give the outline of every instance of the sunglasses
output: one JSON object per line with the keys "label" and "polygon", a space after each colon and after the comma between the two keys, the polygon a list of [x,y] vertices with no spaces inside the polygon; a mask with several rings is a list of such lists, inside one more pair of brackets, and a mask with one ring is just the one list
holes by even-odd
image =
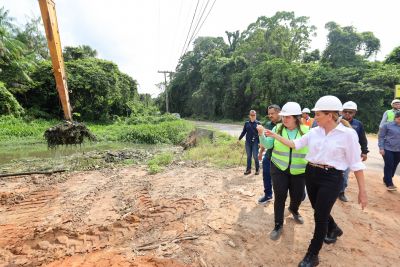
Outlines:
{"label": "sunglasses", "polygon": [[346,110],[342,111],[342,113],[354,114],[356,112],[354,111],[350,111],[348,110],[344,111]]}

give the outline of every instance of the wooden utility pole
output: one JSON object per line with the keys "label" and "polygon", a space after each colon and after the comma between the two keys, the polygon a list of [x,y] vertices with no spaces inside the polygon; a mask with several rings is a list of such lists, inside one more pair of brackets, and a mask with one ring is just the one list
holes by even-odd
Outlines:
{"label": "wooden utility pole", "polygon": [[158,73],[163,73],[164,75],[165,82],[164,84],[165,88],[166,102],[166,112],[169,113],[169,106],[168,97],[167,84],[167,80],[166,76],[168,72],[169,76],[170,80],[171,80],[172,74],[175,72],[169,71],[158,71]]}
{"label": "wooden utility pole", "polygon": [[57,89],[62,106],[64,114],[66,120],[72,121],[71,107],[70,104],[66,76],[59,33],[54,0],[39,0],[40,9],[46,34],[48,45],[52,62],[53,70],[56,82]]}

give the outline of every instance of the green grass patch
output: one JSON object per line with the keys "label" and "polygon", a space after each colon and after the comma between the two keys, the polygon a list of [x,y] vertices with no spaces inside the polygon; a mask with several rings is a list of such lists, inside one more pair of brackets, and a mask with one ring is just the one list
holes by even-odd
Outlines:
{"label": "green grass patch", "polygon": [[231,167],[238,166],[244,163],[242,156],[244,152],[244,143],[237,143],[237,139],[227,134],[219,132],[216,132],[214,140],[210,140],[205,138],[201,139],[197,146],[189,150],[184,154],[184,158],[188,160],[201,161],[209,163],[214,166],[223,168],[224,167]]}
{"label": "green grass patch", "polygon": [[124,123],[128,125],[151,124],[157,124],[163,122],[172,121],[176,121],[180,119],[175,116],[170,114],[162,114],[164,115],[154,116],[150,115],[132,116],[125,119]]}
{"label": "green grass patch", "polygon": [[55,121],[38,120],[30,121],[26,121],[20,118],[16,118],[12,116],[0,116],[0,142],[8,141],[39,142],[45,142],[43,135],[46,129],[60,122]]}
{"label": "green grass patch", "polygon": [[164,167],[170,164],[173,160],[173,154],[170,152],[164,152],[154,156],[151,160],[148,161],[148,166],[149,172],[150,174],[154,174],[160,172],[164,169]]}

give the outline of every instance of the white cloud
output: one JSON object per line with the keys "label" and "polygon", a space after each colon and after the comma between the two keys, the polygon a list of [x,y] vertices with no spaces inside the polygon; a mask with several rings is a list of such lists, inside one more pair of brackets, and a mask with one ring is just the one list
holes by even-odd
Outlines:
{"label": "white cloud", "polygon": [[[144,1],[110,0],[56,0],[59,26],[63,46],[86,44],[91,46],[97,50],[101,58],[111,60],[117,63],[121,70],[129,74],[140,83],[140,91],[154,94],[159,92],[155,85],[163,80],[163,76],[156,71],[161,70],[174,70],[182,49],[197,0],[148,0]],[[203,36],[225,36],[225,31],[243,30],[260,16],[271,16],[282,10],[293,11],[299,16],[309,16],[310,20],[318,29],[318,36],[312,40],[312,48],[324,49],[326,42],[326,32],[324,28],[325,22],[334,21],[342,25],[353,25],[360,31],[372,31],[381,41],[381,50],[376,59],[382,59],[396,46],[400,45],[400,35],[398,31],[398,14],[399,6],[396,1],[383,0],[379,1],[356,1],[342,0],[330,1],[306,0],[302,1],[290,0],[273,1],[263,0],[235,1],[229,0],[217,0],[214,8],[199,34]],[[38,2],[30,0],[3,0],[2,3],[17,20],[20,25],[24,23],[26,15],[40,15]],[[205,0],[200,1],[205,4]]]}

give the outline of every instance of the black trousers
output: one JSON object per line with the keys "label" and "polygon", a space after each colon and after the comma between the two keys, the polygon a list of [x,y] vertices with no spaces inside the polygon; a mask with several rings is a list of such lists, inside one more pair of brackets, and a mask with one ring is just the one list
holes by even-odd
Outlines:
{"label": "black trousers", "polygon": [[333,168],[328,169],[324,169],[307,165],[306,172],[306,186],[309,198],[314,211],[314,217],[315,225],[314,234],[308,249],[308,252],[318,255],[319,252],[322,247],[324,239],[328,231],[330,231],[337,227],[337,226],[333,218],[330,214],[333,206],[340,192],[343,181],[343,171],[337,170]]}
{"label": "black trousers", "polygon": [[274,193],[275,200],[274,201],[274,215],[276,224],[283,224],[284,218],[284,214],[285,204],[287,197],[287,193],[289,190],[290,200],[290,209],[295,212],[298,212],[298,210],[303,198],[305,182],[305,174],[295,175],[290,174],[289,171],[282,171],[275,166],[273,162],[271,162],[271,174]]}

